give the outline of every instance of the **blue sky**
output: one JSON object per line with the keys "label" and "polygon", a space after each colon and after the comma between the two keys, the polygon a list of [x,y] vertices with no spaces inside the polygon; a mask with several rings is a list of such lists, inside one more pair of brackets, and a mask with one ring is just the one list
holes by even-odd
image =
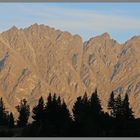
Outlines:
{"label": "blue sky", "polygon": [[116,39],[118,42],[122,43],[136,35],[140,35],[140,3],[0,3],[0,32],[4,31],[8,29],[14,25],[20,28],[24,28],[29,26],[34,23],[43,24],[47,25],[51,27],[54,27],[63,31],[68,31],[74,34],[78,34],[82,36],[83,40],[87,40],[92,37],[103,33],[108,32],[112,38]]}

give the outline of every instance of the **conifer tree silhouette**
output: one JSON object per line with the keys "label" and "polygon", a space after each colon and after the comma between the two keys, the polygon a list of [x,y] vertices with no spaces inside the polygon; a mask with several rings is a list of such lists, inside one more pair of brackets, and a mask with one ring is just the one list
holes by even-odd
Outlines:
{"label": "conifer tree silhouette", "polygon": [[[72,120],[71,115],[64,100],[63,99],[63,103],[62,101],[60,105],[60,109],[59,112],[60,110],[59,115],[58,113],[60,120],[59,118],[59,122],[60,122],[58,127],[60,127],[58,129],[60,130],[59,133],[60,136],[69,136],[71,132],[70,132]],[[58,103],[59,103],[59,97],[58,99]],[[61,98],[60,100],[61,101]]]}
{"label": "conifer tree silhouette", "polygon": [[123,101],[123,111],[124,119],[126,120],[130,120],[134,119],[133,111],[132,110],[129,105],[129,101],[128,94],[125,94],[125,97]]}
{"label": "conifer tree silhouette", "polygon": [[8,124],[9,128],[13,128],[14,126],[14,117],[12,112],[11,112],[8,117]]}
{"label": "conifer tree silhouette", "polygon": [[88,98],[86,92],[83,97],[79,96],[74,104],[72,111],[73,111],[74,121],[75,122],[74,125],[75,133],[74,131],[75,135],[76,136],[86,136],[90,133],[89,128],[90,128],[91,120],[92,116],[91,118],[90,102]]}
{"label": "conifer tree silhouette", "polygon": [[112,92],[109,99],[108,104],[108,108],[110,112],[111,117],[115,117],[114,111],[115,107],[114,109],[115,105],[115,102],[114,93]]}
{"label": "conifer tree silhouette", "polygon": [[122,119],[123,117],[123,102],[120,94],[116,97],[115,101],[114,110],[114,112],[116,119]]}
{"label": "conifer tree silhouette", "polygon": [[25,127],[27,125],[30,113],[30,108],[28,104],[27,103],[26,99],[22,99],[24,100],[21,100],[20,104],[17,106],[16,107],[17,111],[19,112],[19,116],[17,122],[17,126],[21,127]]}
{"label": "conifer tree silhouette", "polygon": [[89,107],[87,107],[88,105],[87,99],[85,98],[87,98],[85,94],[84,98],[84,100],[81,96],[77,97],[77,99],[73,107],[73,109],[72,109],[75,122],[79,124],[83,124],[85,122],[86,118],[87,114],[88,116],[87,112],[89,111]]}
{"label": "conifer tree silhouette", "polygon": [[7,119],[8,117],[7,112],[6,112],[4,103],[2,98],[0,98],[0,125],[7,125],[8,121]]}
{"label": "conifer tree silhouette", "polygon": [[64,122],[68,123],[71,122],[71,115],[64,100],[63,101],[61,105],[61,118]]}
{"label": "conifer tree silhouette", "polygon": [[93,117],[96,117],[98,119],[97,117],[101,115],[102,111],[102,109],[101,105],[100,100],[97,94],[97,88],[95,91],[91,96],[90,100],[91,112],[93,113]]}
{"label": "conifer tree silhouette", "polygon": [[33,118],[34,119],[34,123],[41,124],[39,123],[44,123],[45,116],[44,111],[44,105],[45,107],[44,102],[43,96],[42,98],[41,96],[38,102],[38,105],[35,106],[32,111],[33,113],[32,119]]}
{"label": "conifer tree silhouette", "polygon": [[90,135],[95,136],[96,136],[100,135],[103,123],[104,115],[103,111],[102,110],[101,103],[97,93],[97,88],[94,93],[93,91],[93,93],[90,98],[90,123],[89,125],[91,133]]}

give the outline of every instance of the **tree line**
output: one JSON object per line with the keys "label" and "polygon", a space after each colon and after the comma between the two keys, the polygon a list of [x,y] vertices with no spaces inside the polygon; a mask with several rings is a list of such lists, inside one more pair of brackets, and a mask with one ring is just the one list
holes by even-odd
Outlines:
{"label": "tree line", "polygon": [[[30,112],[30,107],[26,99],[21,100],[19,105],[16,108],[18,112],[18,117],[16,121],[12,113],[6,111],[2,98],[0,100],[0,136],[22,136],[27,137],[25,136],[32,137],[107,137],[134,136],[140,136],[140,119],[136,119],[132,110],[129,104],[129,98],[127,94],[122,98],[120,94],[116,95],[112,92],[108,101],[108,112],[104,112],[102,108],[101,103],[96,89],[89,98],[86,93],[82,96],[77,97],[77,99],[74,104],[71,113],[69,110],[64,100],[62,100],[60,96],[56,96],[56,94],[49,94],[46,103],[43,98],[44,97],[40,97],[36,106],[33,107],[32,112]],[[30,115],[32,118],[32,120],[29,124],[29,119]]]}

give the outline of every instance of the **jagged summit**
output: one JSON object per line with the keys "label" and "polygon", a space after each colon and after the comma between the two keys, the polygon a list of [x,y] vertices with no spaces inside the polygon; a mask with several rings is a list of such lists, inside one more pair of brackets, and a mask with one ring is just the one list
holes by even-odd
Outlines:
{"label": "jagged summit", "polygon": [[102,37],[106,39],[110,39],[110,37],[109,33],[106,32],[102,34],[101,37]]}
{"label": "jagged summit", "polygon": [[35,24],[31,25],[31,27],[36,27],[40,25],[37,23],[33,23]]}
{"label": "jagged summit", "polygon": [[19,30],[18,29],[14,24],[11,28],[11,29],[15,30]]}
{"label": "jagged summit", "polygon": [[17,31],[19,29],[14,25],[8,30],[13,31]]}
{"label": "jagged summit", "polygon": [[30,25],[32,26],[27,27],[27,30],[29,28],[30,30],[30,28],[34,29],[41,28],[42,26],[42,28],[46,27],[47,28],[52,28],[48,26],[43,24],[33,23],[35,24]]}
{"label": "jagged summit", "polygon": [[[107,33],[94,37],[83,43],[82,38],[78,35],[73,35],[68,32],[58,30],[45,25],[34,24],[21,30],[16,27],[14,27],[0,34],[0,94],[4,99],[8,108],[15,112],[14,107],[18,104],[21,99],[26,98],[31,106],[34,106],[39,97],[42,96],[46,98],[50,92],[59,94],[66,102],[70,109],[77,97],[83,95],[86,91],[89,96],[97,86],[99,96],[101,99],[103,108],[106,112],[107,108],[107,103],[109,96],[112,91],[116,93],[122,93],[122,97],[126,93],[128,93],[130,97],[130,104],[135,112],[136,116],[140,116],[140,113],[138,109],[140,105],[139,101],[140,97],[140,77],[139,73],[140,69],[140,50],[139,48],[140,40],[139,36],[129,41],[125,44],[120,44],[111,39],[110,35]],[[8,57],[5,55],[8,54]]]}

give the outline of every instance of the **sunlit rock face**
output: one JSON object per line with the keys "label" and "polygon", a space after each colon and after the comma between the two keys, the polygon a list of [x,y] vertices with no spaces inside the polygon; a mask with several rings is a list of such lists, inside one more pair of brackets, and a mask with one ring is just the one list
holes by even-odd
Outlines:
{"label": "sunlit rock face", "polygon": [[140,96],[140,37],[138,36],[134,37],[123,44],[118,43],[110,37],[108,33],[105,33],[100,36],[93,37],[84,43],[79,35],[72,35],[68,32],[63,32],[47,26],[35,24],[27,28],[19,29],[14,26],[10,29],[0,34],[0,95],[4,100],[8,110],[15,112],[15,107],[21,99],[26,98],[31,106],[35,105],[39,97],[43,96],[45,100],[50,92],[61,96],[66,102],[70,110],[78,95],[79,96],[84,95],[85,91],[90,96],[96,87],[104,110],[107,111],[107,103],[109,96],[112,90],[116,94],[121,93],[122,97],[127,93],[130,98],[130,103],[136,116],[140,118],[140,102],[139,104]]}

